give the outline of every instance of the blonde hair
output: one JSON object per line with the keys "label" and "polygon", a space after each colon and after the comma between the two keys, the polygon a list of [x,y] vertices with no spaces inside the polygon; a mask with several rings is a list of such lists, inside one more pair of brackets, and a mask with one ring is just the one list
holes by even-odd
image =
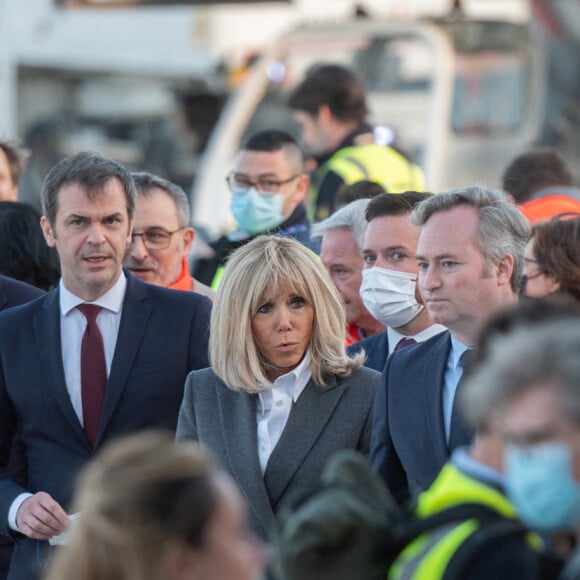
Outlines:
{"label": "blonde hair", "polygon": [[216,508],[218,500],[214,480],[218,472],[212,461],[201,451],[197,443],[190,440],[174,441],[174,436],[168,432],[149,431],[117,440],[98,455],[82,474],[75,498],[73,512],[80,511],[82,516],[74,523],[70,543],[58,551],[49,570],[47,580],[163,580],[167,579],[166,558],[169,548],[180,543],[196,548],[202,545],[206,528]]}
{"label": "blonde hair", "polygon": [[361,365],[364,359],[364,352],[352,357],[347,356],[344,346],[346,319],[342,301],[334,285],[316,255],[294,239],[274,236],[259,236],[231,254],[222,277],[211,316],[211,328],[209,346],[212,367],[217,376],[221,378],[230,389],[257,393],[272,384],[265,374],[265,365],[253,336],[251,321],[257,310],[265,301],[266,296],[277,296],[283,293],[293,292],[304,298],[314,311],[313,329],[309,345],[312,376],[318,384],[325,385],[329,375],[346,376]]}

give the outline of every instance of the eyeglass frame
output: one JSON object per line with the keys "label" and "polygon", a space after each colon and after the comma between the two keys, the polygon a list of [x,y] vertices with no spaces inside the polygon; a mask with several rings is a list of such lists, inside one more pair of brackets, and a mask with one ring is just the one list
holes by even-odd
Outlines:
{"label": "eyeglass frame", "polygon": [[[253,187],[259,195],[266,197],[278,194],[281,187],[302,176],[302,174],[296,174],[284,180],[280,180],[267,178],[255,181],[248,179],[249,187],[245,188],[234,187],[232,183],[236,176],[236,172],[232,170],[226,177],[226,182],[232,194],[237,195],[241,195],[245,194]],[[260,185],[260,181],[269,181],[275,185],[276,189],[275,191],[264,189],[262,189],[263,185]]]}
{"label": "eyeglass frame", "polygon": [[[165,228],[157,227],[151,228],[140,233],[131,232],[131,246],[134,242],[135,237],[141,237],[142,242],[146,249],[151,251],[162,250],[166,249],[170,246],[172,237],[174,234],[182,230],[186,229],[187,226],[182,226],[173,231],[169,231],[164,229]],[[162,247],[150,247],[147,242],[145,236],[151,232],[162,233],[167,235],[167,244]]]}

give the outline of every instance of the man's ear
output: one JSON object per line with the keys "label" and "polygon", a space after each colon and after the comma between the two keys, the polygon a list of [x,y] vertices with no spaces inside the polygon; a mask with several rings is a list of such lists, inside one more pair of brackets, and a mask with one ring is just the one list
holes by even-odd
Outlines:
{"label": "man's ear", "polygon": [[195,231],[193,227],[188,227],[184,229],[182,237],[183,243],[183,257],[187,257],[191,249],[192,244],[195,238]]}
{"label": "man's ear", "polygon": [[556,293],[560,290],[561,286],[560,280],[555,276],[551,274],[546,274],[546,276],[550,281],[550,285],[549,290],[550,294]]}
{"label": "man's ear", "polygon": [[302,173],[297,179],[296,187],[293,196],[293,200],[296,205],[304,201],[309,191],[310,187],[310,179],[308,175]]}
{"label": "man's ear", "polygon": [[327,124],[331,121],[333,117],[332,113],[328,104],[320,105],[318,110],[317,121],[322,123]]}
{"label": "man's ear", "polygon": [[515,262],[514,258],[511,254],[507,254],[498,261],[496,266],[498,283],[500,285],[511,284],[511,280],[514,268],[514,264]]}
{"label": "man's ear", "polygon": [[46,242],[49,247],[56,247],[56,237],[54,234],[51,224],[46,216],[41,217],[40,225]]}

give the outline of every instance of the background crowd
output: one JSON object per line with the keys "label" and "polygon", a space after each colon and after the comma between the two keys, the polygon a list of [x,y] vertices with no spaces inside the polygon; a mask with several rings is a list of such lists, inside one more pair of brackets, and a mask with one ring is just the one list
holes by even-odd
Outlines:
{"label": "background crowd", "polygon": [[[61,160],[47,173],[41,194],[43,214],[18,200],[18,180],[27,155],[15,141],[0,141],[0,423],[0,576],[11,580],[58,579],[255,579],[262,576],[291,580],[292,571],[269,566],[265,545],[279,547],[280,527],[307,497],[316,497],[328,458],[349,449],[368,459],[368,467],[412,521],[441,520],[441,525],[409,537],[379,569],[383,578],[578,578],[576,546],[580,523],[580,196],[565,162],[551,149],[534,149],[511,160],[502,177],[503,191],[473,184],[449,192],[425,192],[421,170],[403,151],[375,143],[363,86],[355,72],[336,64],[313,67],[288,101],[302,132],[302,144],[278,129],[258,132],[243,143],[232,168],[224,168],[237,227],[210,244],[190,263],[194,234],[188,198],[180,187],[146,170],[131,174],[115,160],[84,151]],[[346,515],[348,502],[332,508]]]}

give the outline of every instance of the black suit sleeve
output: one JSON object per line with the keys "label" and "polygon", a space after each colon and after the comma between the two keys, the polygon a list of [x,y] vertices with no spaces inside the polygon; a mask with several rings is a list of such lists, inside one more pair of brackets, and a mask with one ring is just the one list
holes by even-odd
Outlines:
{"label": "black suit sleeve", "polygon": [[392,493],[398,500],[405,500],[409,493],[407,478],[396,451],[390,433],[388,411],[388,378],[393,357],[391,356],[388,360],[381,376],[373,407],[373,426],[371,440],[370,463],[372,468],[384,479]]}

